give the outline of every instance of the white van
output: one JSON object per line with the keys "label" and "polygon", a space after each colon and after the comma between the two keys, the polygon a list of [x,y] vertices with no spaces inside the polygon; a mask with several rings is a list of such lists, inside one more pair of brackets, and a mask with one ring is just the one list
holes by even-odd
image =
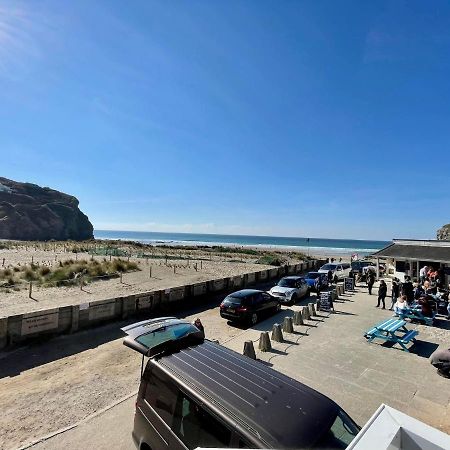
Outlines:
{"label": "white van", "polygon": [[321,267],[318,271],[320,273],[324,273],[328,274],[331,270],[331,279],[335,282],[343,279],[350,276],[351,267],[349,263],[327,263]]}

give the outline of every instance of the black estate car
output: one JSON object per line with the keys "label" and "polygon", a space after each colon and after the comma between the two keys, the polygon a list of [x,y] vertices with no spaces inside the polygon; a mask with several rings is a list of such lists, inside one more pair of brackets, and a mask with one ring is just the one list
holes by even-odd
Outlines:
{"label": "black estate car", "polygon": [[[203,334],[191,323],[171,317],[166,317],[140,322],[121,329],[129,335],[124,340],[124,344],[142,354],[141,381],[137,397],[132,436],[138,450],[190,450],[199,447],[234,448],[319,449],[345,449],[360,430],[353,421],[334,401],[303,384],[278,372],[263,364],[203,338]],[[144,371],[144,357],[149,357]]]}
{"label": "black estate car", "polygon": [[247,322],[254,324],[264,315],[272,314],[280,310],[281,306],[278,299],[266,292],[260,290],[248,289],[244,289],[228,295],[222,302],[220,306],[220,316],[231,321],[238,321]]}

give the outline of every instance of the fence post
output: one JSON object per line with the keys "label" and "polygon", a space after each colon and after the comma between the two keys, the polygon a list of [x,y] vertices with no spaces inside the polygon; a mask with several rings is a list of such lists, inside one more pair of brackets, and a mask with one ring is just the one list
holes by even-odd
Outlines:
{"label": "fence post", "polygon": [[29,286],[29,298],[32,298],[32,281],[30,281]]}
{"label": "fence post", "polygon": [[123,272],[120,272],[120,283],[124,282],[122,280],[123,276]]}
{"label": "fence post", "polygon": [[152,278],[152,267],[150,264],[149,271],[149,278]]}

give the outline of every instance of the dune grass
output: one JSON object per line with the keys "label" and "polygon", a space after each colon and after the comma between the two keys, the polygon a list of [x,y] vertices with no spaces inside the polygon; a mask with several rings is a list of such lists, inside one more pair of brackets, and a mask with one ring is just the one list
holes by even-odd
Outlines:
{"label": "dune grass", "polygon": [[60,261],[56,267],[41,266],[34,264],[5,269],[0,271],[0,286],[5,287],[10,287],[17,286],[26,282],[33,282],[39,285],[46,286],[68,286],[78,284],[82,277],[83,282],[91,282],[101,278],[105,279],[109,278],[118,277],[120,273],[140,270],[138,264],[125,260],[119,258],[111,261],[104,260],[100,262],[95,260],[80,260],[76,261],[72,259],[64,261]]}

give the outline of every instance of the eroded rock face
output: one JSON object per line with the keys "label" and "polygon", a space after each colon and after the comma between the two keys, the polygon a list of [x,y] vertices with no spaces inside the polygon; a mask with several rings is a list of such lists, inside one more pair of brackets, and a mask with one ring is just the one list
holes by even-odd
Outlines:
{"label": "eroded rock face", "polygon": [[448,225],[445,225],[437,231],[437,239],[440,240],[450,240],[450,224],[446,224]]}
{"label": "eroded rock face", "polygon": [[45,187],[41,187],[34,184],[18,182],[0,177],[0,239],[35,240],[68,240],[84,240],[93,238],[93,227],[87,216],[78,209],[79,201],[73,196]]}

